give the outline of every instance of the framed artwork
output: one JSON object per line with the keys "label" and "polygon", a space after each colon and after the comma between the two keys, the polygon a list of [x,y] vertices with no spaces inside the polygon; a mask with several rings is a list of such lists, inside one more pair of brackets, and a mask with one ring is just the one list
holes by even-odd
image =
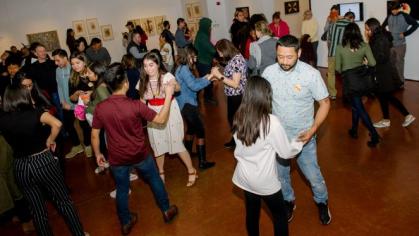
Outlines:
{"label": "framed artwork", "polygon": [[289,2],[284,2],[285,15],[286,14],[291,14],[298,13],[299,11],[299,1],[287,1]]}
{"label": "framed artwork", "polygon": [[199,27],[197,23],[188,23],[188,28],[190,32],[189,33],[191,38],[195,38],[197,32]]}
{"label": "framed artwork", "polygon": [[112,27],[112,25],[108,24],[110,25],[102,25],[101,28],[102,35],[102,39],[105,41],[113,40],[114,38]]}
{"label": "framed artwork", "polygon": [[201,18],[202,14],[201,12],[201,8],[199,3],[193,3],[192,6],[192,16],[195,18]]}
{"label": "framed artwork", "polygon": [[141,21],[138,17],[138,19],[131,20],[134,24],[134,26],[138,26],[137,25],[141,26]]}
{"label": "framed artwork", "polygon": [[236,10],[240,10],[243,11],[244,15],[245,18],[249,20],[250,20],[250,18],[249,7],[237,7]]}
{"label": "framed artwork", "polygon": [[142,18],[141,21],[141,25],[142,29],[146,32],[148,36],[152,36],[156,35],[156,28],[153,16],[148,18]]}
{"label": "framed artwork", "polygon": [[157,34],[159,34],[163,31],[164,27],[163,28],[163,23],[166,19],[166,17],[164,16],[155,16],[154,18]]}
{"label": "framed artwork", "polygon": [[193,19],[193,9],[192,4],[187,4],[185,5],[187,20],[190,21]]}
{"label": "framed artwork", "polygon": [[38,42],[44,45],[47,51],[53,51],[53,50],[61,48],[59,41],[58,34],[56,30],[52,31],[42,32],[39,33],[27,34],[27,37],[29,45],[35,42]]}
{"label": "framed artwork", "polygon": [[87,30],[89,35],[93,35],[100,34],[100,30],[97,18],[91,18],[93,19],[88,19],[86,20]]}
{"label": "framed artwork", "polygon": [[75,36],[76,38],[81,36],[85,36],[86,34],[86,30],[85,21],[83,20],[77,20],[72,22],[73,29],[75,33]]}

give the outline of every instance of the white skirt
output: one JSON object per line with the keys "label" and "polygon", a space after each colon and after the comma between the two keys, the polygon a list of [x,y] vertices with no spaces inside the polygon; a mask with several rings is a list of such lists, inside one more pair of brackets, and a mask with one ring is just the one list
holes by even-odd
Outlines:
{"label": "white skirt", "polygon": [[[186,149],[183,143],[184,133],[184,127],[182,118],[179,106],[174,98],[171,103],[170,112],[168,120],[165,124],[157,124],[150,122],[148,123],[147,128],[150,144],[154,152],[155,157],[162,155],[166,153],[175,154],[186,151]],[[149,105],[150,108],[155,111],[159,113],[163,106],[155,106]]]}

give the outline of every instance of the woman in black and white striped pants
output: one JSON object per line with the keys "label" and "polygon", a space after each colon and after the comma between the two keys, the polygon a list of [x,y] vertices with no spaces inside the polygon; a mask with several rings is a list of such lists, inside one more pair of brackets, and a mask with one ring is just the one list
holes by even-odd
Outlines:
{"label": "woman in black and white striped pants", "polygon": [[16,182],[21,189],[25,198],[29,202],[34,221],[34,225],[39,236],[49,236],[53,234],[49,224],[47,210],[44,195],[47,194],[63,217],[73,236],[81,236],[85,235],[75,207],[67,191],[62,173],[60,168],[58,159],[53,156],[51,152],[55,149],[55,140],[61,128],[61,122],[44,110],[34,108],[30,94],[28,90],[12,86],[7,88],[3,98],[3,102],[2,106],[3,112],[0,113],[0,131],[13,150],[15,159],[14,162],[14,167]]}

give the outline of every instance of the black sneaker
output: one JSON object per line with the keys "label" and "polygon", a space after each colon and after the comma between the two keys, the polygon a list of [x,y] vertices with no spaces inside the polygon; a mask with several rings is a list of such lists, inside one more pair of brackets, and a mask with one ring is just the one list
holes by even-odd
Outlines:
{"label": "black sneaker", "polygon": [[288,222],[291,222],[293,218],[294,217],[293,212],[296,208],[296,206],[294,202],[295,201],[284,201],[285,205],[286,212],[287,214],[287,218]]}
{"label": "black sneaker", "polygon": [[327,202],[325,203],[317,203],[317,206],[319,210],[319,216],[320,220],[323,225],[327,225],[330,224],[332,218],[331,215],[330,211],[328,207],[328,203]]}
{"label": "black sneaker", "polygon": [[121,229],[122,235],[128,235],[131,231],[132,227],[136,224],[137,220],[137,214],[135,213],[130,213],[130,222],[122,226]]}
{"label": "black sneaker", "polygon": [[236,145],[234,140],[233,137],[230,141],[224,144],[224,147],[228,149],[234,149]]}

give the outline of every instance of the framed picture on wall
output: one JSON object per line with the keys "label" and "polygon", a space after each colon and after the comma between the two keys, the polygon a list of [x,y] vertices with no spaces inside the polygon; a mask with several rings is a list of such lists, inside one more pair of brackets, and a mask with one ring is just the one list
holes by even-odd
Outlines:
{"label": "framed picture on wall", "polygon": [[96,35],[100,33],[100,30],[97,18],[90,18],[92,19],[88,19],[86,20],[87,30],[89,35]]}
{"label": "framed picture on wall", "polygon": [[141,25],[142,29],[146,32],[148,36],[152,36],[156,35],[156,28],[153,16],[148,18],[142,18],[141,21]]}
{"label": "framed picture on wall", "polygon": [[138,26],[137,25],[141,26],[141,21],[138,17],[138,19],[131,20],[132,23],[133,21],[134,26]]}
{"label": "framed picture on wall", "polygon": [[155,16],[154,18],[157,34],[159,34],[163,31],[164,27],[163,28],[163,23],[166,19],[166,16]]}
{"label": "framed picture on wall", "polygon": [[102,35],[102,39],[105,41],[113,40],[114,38],[112,27],[112,25],[108,24],[110,25],[102,25],[101,28]]}
{"label": "framed picture on wall", "polygon": [[192,16],[195,18],[201,18],[202,14],[201,9],[201,7],[199,3],[193,3],[192,6]]}
{"label": "framed picture on wall", "polygon": [[59,41],[58,34],[56,30],[52,31],[50,31],[37,33],[27,34],[27,37],[29,45],[35,42],[38,42],[44,45],[47,51],[52,51],[56,49],[61,48]]}
{"label": "framed picture on wall", "polygon": [[190,21],[193,19],[193,13],[192,4],[186,4],[185,7],[186,12],[187,20]]}
{"label": "framed picture on wall", "polygon": [[286,14],[291,14],[298,13],[299,11],[299,1],[287,1],[289,2],[284,2],[285,15]]}
{"label": "framed picture on wall", "polygon": [[77,20],[72,22],[73,29],[75,33],[75,37],[86,36],[86,30],[85,21],[83,20]]}
{"label": "framed picture on wall", "polygon": [[188,23],[188,27],[190,36],[193,40],[194,39],[198,30],[199,27],[197,23]]}

